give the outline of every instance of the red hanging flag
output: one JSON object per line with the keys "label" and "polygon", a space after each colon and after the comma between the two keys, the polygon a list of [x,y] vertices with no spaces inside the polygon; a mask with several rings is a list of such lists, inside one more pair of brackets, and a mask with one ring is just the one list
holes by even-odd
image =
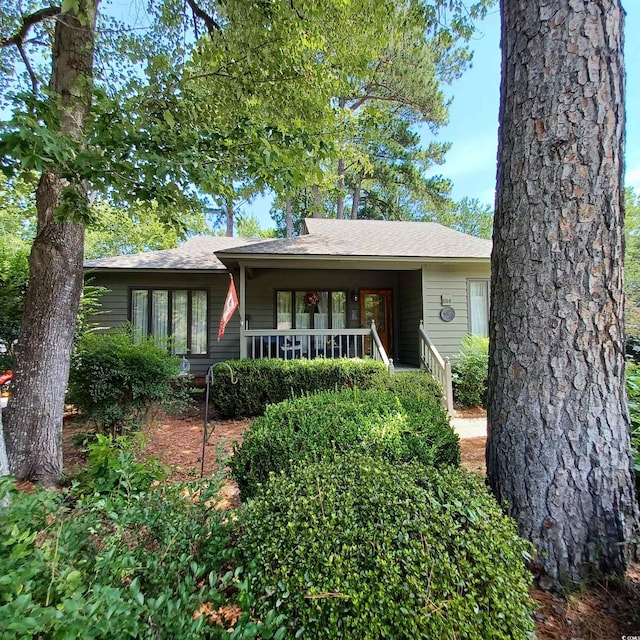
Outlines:
{"label": "red hanging flag", "polygon": [[224,334],[226,326],[239,304],[234,282],[233,277],[230,273],[230,283],[229,288],[225,302],[219,328],[218,337],[219,342]]}

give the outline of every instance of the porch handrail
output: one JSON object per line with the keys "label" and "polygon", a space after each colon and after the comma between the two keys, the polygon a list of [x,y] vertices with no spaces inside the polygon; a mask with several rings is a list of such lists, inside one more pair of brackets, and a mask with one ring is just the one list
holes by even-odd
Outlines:
{"label": "porch handrail", "polygon": [[371,330],[370,328],[372,339],[372,356],[377,360],[382,361],[385,366],[389,369],[391,364],[388,356],[385,350],[379,335],[376,328],[375,322],[373,319],[371,322]]}
{"label": "porch handrail", "polygon": [[444,404],[446,409],[449,414],[453,414],[454,410],[453,401],[452,379],[451,364],[448,357],[442,357],[424,329],[424,324],[421,319],[419,327],[420,359],[422,366],[427,369],[442,386],[444,395]]}

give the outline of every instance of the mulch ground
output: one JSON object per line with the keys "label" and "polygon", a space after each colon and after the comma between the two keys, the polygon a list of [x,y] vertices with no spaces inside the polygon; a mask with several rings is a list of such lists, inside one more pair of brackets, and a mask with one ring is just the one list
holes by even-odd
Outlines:
{"label": "mulch ground", "polygon": [[[589,589],[566,596],[532,589],[531,594],[540,607],[535,615],[537,640],[620,640],[625,636],[640,636],[640,564],[631,567],[624,582],[599,584]],[[200,410],[196,408],[187,415],[179,417],[160,415],[154,417],[145,432],[147,443],[144,455],[156,457],[172,468],[172,480],[187,480],[200,477],[203,424]],[[205,475],[212,475],[219,467],[219,453],[226,455],[231,454],[233,442],[240,441],[245,430],[250,427],[251,421],[211,421],[209,429],[212,433],[205,447]],[[484,475],[486,470],[484,458],[486,437],[460,440],[462,465],[472,472]],[[70,415],[65,424],[63,452],[67,471],[77,470],[85,461],[81,447],[74,443],[73,435],[83,431]],[[234,507],[239,505],[238,491],[234,483],[229,481],[224,490],[225,506]],[[474,414],[461,417],[478,417]]]}

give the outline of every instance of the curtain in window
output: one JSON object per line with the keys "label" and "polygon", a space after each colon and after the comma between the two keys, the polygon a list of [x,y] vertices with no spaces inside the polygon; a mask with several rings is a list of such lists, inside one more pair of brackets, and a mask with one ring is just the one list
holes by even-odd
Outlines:
{"label": "curtain in window", "polygon": [[301,328],[303,329],[310,328],[310,313],[309,308],[304,302],[305,295],[305,291],[296,291],[295,296],[296,328]]}
{"label": "curtain in window", "polygon": [[187,337],[188,327],[187,323],[188,309],[188,292],[185,290],[177,290],[173,292],[172,301],[172,334],[174,342],[173,352],[179,355],[187,354]]}
{"label": "curtain in window", "polygon": [[292,294],[288,291],[279,291],[277,294],[277,329],[292,329]]}
{"label": "curtain in window", "polygon": [[207,295],[205,291],[193,291],[192,294],[191,344],[191,354],[206,355],[207,341]]}
{"label": "curtain in window", "polygon": [[168,290],[156,290],[152,292],[152,308],[151,331],[156,343],[162,345],[166,345],[168,334]]}
{"label": "curtain in window", "polygon": [[337,329],[342,329],[346,328],[346,292],[332,292],[332,328]]}
{"label": "curtain in window", "polygon": [[[324,329],[328,328],[329,310],[329,292],[322,291],[318,292],[319,296],[319,301],[316,307],[316,312],[314,314],[314,329]],[[324,347],[327,336],[315,336],[315,347],[318,352],[324,352]]]}
{"label": "curtain in window", "polygon": [[489,284],[487,280],[480,280],[476,281],[469,281],[469,303],[470,307],[469,311],[470,325],[469,329],[470,333],[484,336],[488,336],[488,321],[489,299]]}
{"label": "curtain in window", "polygon": [[139,341],[140,336],[148,336],[148,290],[133,290],[131,296],[131,322],[136,330],[134,333],[134,341]]}

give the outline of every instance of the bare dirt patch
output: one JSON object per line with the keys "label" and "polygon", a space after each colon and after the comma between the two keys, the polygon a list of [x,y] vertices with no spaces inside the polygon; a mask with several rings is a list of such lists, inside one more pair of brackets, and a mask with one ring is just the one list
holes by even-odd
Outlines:
{"label": "bare dirt patch", "polygon": [[461,463],[463,467],[472,472],[483,476],[486,475],[485,450],[486,442],[486,437],[482,436],[483,437],[468,438],[460,440]]}

